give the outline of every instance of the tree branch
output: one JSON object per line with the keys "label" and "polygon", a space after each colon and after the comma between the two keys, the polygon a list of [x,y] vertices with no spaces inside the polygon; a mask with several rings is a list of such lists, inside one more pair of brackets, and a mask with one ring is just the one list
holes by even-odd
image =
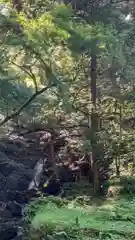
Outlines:
{"label": "tree branch", "polygon": [[55,86],[55,84],[53,84],[51,85],[49,87],[49,85],[38,91],[33,94],[20,108],[16,111],[10,115],[4,118],[0,123],[0,127],[10,120],[18,116],[23,110],[24,109],[38,96],[40,95],[46,91],[51,87]]}
{"label": "tree branch", "polygon": [[39,91],[38,90],[38,88],[36,78],[33,72],[32,71],[31,67],[29,65],[29,71],[28,71],[26,67],[28,67],[28,66],[21,66],[16,63],[12,61],[11,62],[12,64],[19,68],[29,76],[30,76],[30,77],[33,81],[35,88],[35,92]]}

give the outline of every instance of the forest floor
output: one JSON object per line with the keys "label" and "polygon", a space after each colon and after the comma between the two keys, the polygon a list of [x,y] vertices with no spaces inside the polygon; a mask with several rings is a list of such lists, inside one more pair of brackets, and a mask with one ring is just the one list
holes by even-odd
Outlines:
{"label": "forest floor", "polygon": [[38,199],[30,204],[27,210],[26,220],[30,223],[28,238],[30,240],[46,239],[51,240],[55,239],[59,240],[70,239],[91,240],[112,239],[114,240],[135,239],[135,197],[132,195],[123,195],[111,198],[95,198],[78,194],[78,196],[68,196],[67,198],[63,198],[50,196],[46,197],[42,197]]}
{"label": "forest floor", "polygon": [[[93,198],[92,189],[89,183],[84,182],[72,183],[64,185],[64,193],[59,196],[44,196],[30,202],[30,203],[26,208],[24,219],[26,223],[26,239],[29,240],[81,240],[94,240],[111,239],[116,240],[135,239],[135,177],[130,177],[126,176],[116,181],[114,186],[110,179],[109,186],[106,186],[107,189],[116,190],[112,198],[104,198],[100,196],[97,198]],[[23,210],[25,199],[24,194],[28,187],[33,175],[33,170],[37,162],[44,152],[40,149],[36,150],[38,135],[31,133],[24,137],[12,134],[10,137],[2,138],[0,142],[0,211],[0,240],[5,240],[8,232],[10,228],[15,235],[18,231],[18,227],[22,226],[22,220],[19,211],[19,220],[12,217],[18,213],[16,202],[20,204]],[[7,212],[7,207],[9,203],[14,207],[16,207]],[[4,236],[2,239],[1,234],[4,230]],[[4,218],[1,213],[2,211],[5,216]],[[120,193],[121,189],[125,192]],[[18,197],[16,200],[16,192]]]}

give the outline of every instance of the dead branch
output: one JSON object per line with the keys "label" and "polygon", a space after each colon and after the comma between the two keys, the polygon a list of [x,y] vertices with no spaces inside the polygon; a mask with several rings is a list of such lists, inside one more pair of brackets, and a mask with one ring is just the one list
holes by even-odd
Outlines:
{"label": "dead branch", "polygon": [[21,107],[16,111],[10,115],[4,118],[0,123],[0,127],[6,123],[10,120],[16,117],[30,104],[36,97],[40,95],[46,91],[51,87],[55,86],[55,84],[50,85],[49,87],[49,85],[34,93]]}

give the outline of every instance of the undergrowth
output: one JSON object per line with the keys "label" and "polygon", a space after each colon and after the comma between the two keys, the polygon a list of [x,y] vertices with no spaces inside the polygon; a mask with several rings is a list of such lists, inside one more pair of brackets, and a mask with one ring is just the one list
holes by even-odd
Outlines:
{"label": "undergrowth", "polygon": [[72,240],[75,239],[86,240],[115,239],[119,240],[130,239],[135,239],[135,199],[133,195],[129,198],[130,195],[125,195],[114,198],[103,200],[99,202],[98,199],[94,199],[85,195],[86,196],[78,196],[71,200],[67,200],[66,198],[48,197],[40,198],[30,204],[26,210],[25,219],[28,225],[28,230],[27,239],[32,240],[46,239],[55,240],[53,239],[60,240],[68,239]]}

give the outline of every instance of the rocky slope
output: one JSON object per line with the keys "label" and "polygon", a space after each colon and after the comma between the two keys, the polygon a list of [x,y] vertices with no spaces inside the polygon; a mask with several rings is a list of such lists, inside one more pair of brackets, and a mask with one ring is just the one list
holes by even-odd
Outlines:
{"label": "rocky slope", "polygon": [[[22,234],[22,210],[25,204],[27,204],[31,196],[29,190],[28,192],[28,187],[34,175],[34,169],[37,163],[40,159],[44,159],[49,154],[48,147],[48,142],[50,137],[50,133],[44,130],[35,132],[23,130],[23,134],[17,133],[13,133],[7,136],[0,139],[0,240],[7,240],[11,239],[18,240],[23,239]],[[56,152],[62,144],[56,145]]]}

